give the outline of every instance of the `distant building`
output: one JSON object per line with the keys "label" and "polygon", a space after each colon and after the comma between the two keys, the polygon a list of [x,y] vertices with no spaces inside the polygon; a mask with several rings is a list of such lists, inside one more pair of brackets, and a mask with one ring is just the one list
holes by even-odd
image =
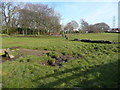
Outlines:
{"label": "distant building", "polygon": [[112,28],[112,31],[115,32],[120,32],[120,28]]}
{"label": "distant building", "polygon": [[75,29],[72,30],[75,31],[79,31],[79,27]]}
{"label": "distant building", "polygon": [[120,33],[120,28],[111,28],[108,30],[104,32],[107,32],[116,33]]}

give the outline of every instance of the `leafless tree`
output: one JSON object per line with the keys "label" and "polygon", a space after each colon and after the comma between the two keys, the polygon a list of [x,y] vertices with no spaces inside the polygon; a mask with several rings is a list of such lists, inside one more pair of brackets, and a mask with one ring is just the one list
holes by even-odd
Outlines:
{"label": "leafless tree", "polygon": [[48,32],[53,32],[59,30],[58,28],[60,28],[60,18],[58,14],[57,15],[53,8],[49,8],[47,5],[39,4],[35,4],[27,3],[24,7],[24,9],[20,10],[20,15],[19,13],[20,17],[19,15],[20,19],[19,17],[21,23],[21,27],[24,28],[28,28],[33,29],[34,27],[33,33],[39,34],[38,35],[47,33]]}
{"label": "leafless tree", "polygon": [[73,31],[73,27],[70,22],[68,23],[67,23],[64,29],[66,32],[71,33]]}
{"label": "leafless tree", "polygon": [[1,2],[0,5],[0,11],[2,11],[2,25],[6,27],[7,33],[8,35],[9,33],[9,29],[11,26],[12,21],[14,21],[14,19],[13,19],[15,14],[18,12],[18,7],[19,7],[18,3],[14,3],[14,4],[11,2]]}
{"label": "leafless tree", "polygon": [[105,31],[109,29],[110,28],[109,25],[105,24],[107,23],[101,22],[103,23],[98,23],[94,24],[94,28],[95,27],[100,31]]}
{"label": "leafless tree", "polygon": [[77,29],[79,25],[75,20],[72,20],[70,23],[73,28],[73,29]]}
{"label": "leafless tree", "polygon": [[109,29],[110,27],[105,23],[97,23],[93,25],[89,25],[89,32],[96,33],[103,32]]}
{"label": "leafless tree", "polygon": [[81,26],[81,30],[88,31],[89,29],[89,25],[85,20],[81,19],[80,22]]}
{"label": "leafless tree", "polygon": [[2,30],[2,11],[0,11],[0,33],[3,33],[1,32]]}
{"label": "leafless tree", "polygon": [[0,2],[0,11],[2,15],[1,14],[2,20],[2,26],[4,26],[8,35],[10,33],[10,29],[11,27],[13,31],[13,28],[21,28],[22,30],[23,35],[25,35],[25,34],[27,35],[30,31],[33,34],[39,34],[37,35],[44,34],[50,32],[58,32],[60,29],[61,28],[60,23],[60,15],[53,9],[55,8],[49,8],[49,6],[48,5],[40,4],[34,4],[30,3],[22,4],[22,8],[21,5],[21,3],[6,2],[2,2],[1,4]]}

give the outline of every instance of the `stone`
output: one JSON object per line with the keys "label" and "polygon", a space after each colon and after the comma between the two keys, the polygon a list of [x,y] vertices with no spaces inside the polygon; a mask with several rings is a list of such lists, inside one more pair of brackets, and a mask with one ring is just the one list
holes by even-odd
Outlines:
{"label": "stone", "polygon": [[16,57],[12,55],[9,55],[10,59],[12,59]]}
{"label": "stone", "polygon": [[6,49],[0,49],[0,56],[2,55],[6,55],[5,54]]}
{"label": "stone", "polygon": [[9,55],[8,51],[9,52],[7,49],[0,49],[0,56],[5,58],[12,59],[15,57],[13,55]]}

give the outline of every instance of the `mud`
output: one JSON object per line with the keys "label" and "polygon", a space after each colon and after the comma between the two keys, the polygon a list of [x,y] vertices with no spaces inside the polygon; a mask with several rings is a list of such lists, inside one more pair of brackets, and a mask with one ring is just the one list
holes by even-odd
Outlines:
{"label": "mud", "polygon": [[[11,59],[11,58],[6,57],[2,57],[2,62],[4,62],[8,60],[10,61],[14,61],[19,58],[22,57],[24,57],[28,55],[41,56],[45,54],[49,56],[49,54],[50,51],[46,50],[48,49],[42,50],[36,50],[28,49],[17,47],[11,47],[9,48],[10,52],[14,51],[12,52],[16,52],[16,56],[13,56],[15,57]],[[56,66],[60,66],[61,67],[63,62],[64,63],[65,63],[69,61],[69,60],[73,60],[77,59],[82,58],[82,55],[78,54],[74,55],[67,55],[63,53],[62,54],[62,55],[56,57],[52,56],[50,56],[52,58],[56,61],[52,62],[49,62],[49,60],[47,60],[43,62],[39,62],[40,64],[45,65]]]}
{"label": "mud", "polygon": [[[25,49],[20,47],[10,47],[10,48],[8,48],[9,49],[9,52],[16,52],[16,55],[14,56],[14,58],[3,57],[3,56],[0,56],[1,57],[0,59],[2,62],[5,62],[5,61],[13,61],[19,58],[19,57],[23,57],[28,55],[41,56],[49,52],[49,51],[46,50],[32,50],[32,49]],[[17,50],[17,51],[16,50]],[[10,53],[9,53],[10,54]]]}
{"label": "mud", "polygon": [[77,38],[73,40],[70,41],[78,41],[90,43],[97,43],[110,44],[120,44],[120,42],[115,42],[102,40],[96,40],[84,39],[77,39]]}
{"label": "mud", "polygon": [[56,62],[50,63],[48,62],[50,61],[41,62],[42,65],[48,65],[53,66],[57,66],[61,67],[62,65],[62,63],[66,63],[70,60],[73,60],[82,58],[82,55],[79,54],[75,55],[64,55],[63,53],[63,55],[56,57],[50,57],[56,60],[54,61]]}
{"label": "mud", "polygon": [[25,49],[21,49],[20,52],[22,54],[28,55],[41,56],[44,54],[48,53],[50,51],[41,50],[37,50]]}

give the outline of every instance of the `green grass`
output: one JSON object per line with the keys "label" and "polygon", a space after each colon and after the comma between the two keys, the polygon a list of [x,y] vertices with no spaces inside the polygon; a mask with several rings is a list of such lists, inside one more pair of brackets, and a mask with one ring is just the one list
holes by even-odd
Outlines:
{"label": "green grass", "polygon": [[[65,40],[65,38],[49,36],[46,37],[42,36],[38,38],[36,37],[37,38],[27,37],[20,37],[22,38],[18,37],[4,37],[2,38],[2,42],[3,48],[8,47],[15,46],[19,46],[27,48],[36,48],[41,49],[47,47],[56,46],[56,45],[58,46],[66,44],[68,45],[74,42],[69,42]],[[113,34],[109,33],[100,33],[96,34],[78,34],[69,36],[70,39],[78,38],[81,39],[86,39],[101,40],[107,40],[114,41],[118,41],[118,35],[120,34],[112,33]],[[33,42],[34,40],[34,44]]]}
{"label": "green grass", "polygon": [[82,39],[86,39],[99,40],[105,40],[116,41],[120,40],[118,39],[119,35],[120,34],[114,33],[91,33],[89,34],[80,34],[71,36],[71,38],[77,38]]}
{"label": "green grass", "polygon": [[[60,37],[43,37],[45,36],[37,38],[29,37],[28,38],[22,37],[3,37],[2,40],[2,48],[15,47],[13,46],[18,47],[18,46],[23,48],[36,49],[42,50],[46,49],[50,51],[51,51],[50,56],[44,55],[39,57],[35,56],[27,56],[23,58],[20,58],[15,61],[7,61],[2,64],[3,74],[2,73],[3,84],[3,88],[71,88],[75,87],[92,88],[108,88],[117,86],[118,82],[120,84],[119,80],[117,79],[119,78],[118,71],[118,63],[119,46],[116,44],[104,44],[86,43],[74,41],[69,41],[64,38]],[[45,65],[42,65],[39,63],[49,60],[51,56],[58,56],[62,54],[63,53],[66,55],[71,55],[78,54],[82,55],[82,58],[78,59],[70,60],[66,63],[62,63],[63,65],[62,67]],[[103,40],[118,41],[118,34],[105,33],[102,33],[98,34],[84,34],[70,35],[69,38],[72,39],[76,38],[85,39],[94,39]]]}

